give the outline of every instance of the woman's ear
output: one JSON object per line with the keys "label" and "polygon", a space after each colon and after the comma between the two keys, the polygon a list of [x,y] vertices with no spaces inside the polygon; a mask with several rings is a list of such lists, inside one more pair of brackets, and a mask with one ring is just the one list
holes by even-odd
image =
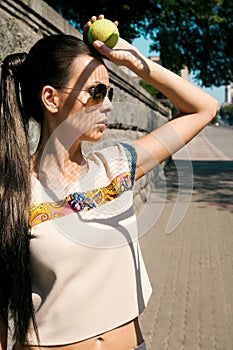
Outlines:
{"label": "woman's ear", "polygon": [[51,113],[57,113],[58,111],[59,101],[59,97],[56,89],[51,86],[47,85],[45,86],[44,86],[42,90],[41,97],[44,107]]}

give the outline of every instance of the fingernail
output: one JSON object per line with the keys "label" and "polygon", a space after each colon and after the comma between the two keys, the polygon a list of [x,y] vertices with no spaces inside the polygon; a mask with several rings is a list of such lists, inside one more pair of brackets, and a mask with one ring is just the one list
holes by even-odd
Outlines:
{"label": "fingernail", "polygon": [[95,40],[93,44],[98,47],[101,47],[103,44],[101,41],[97,40]]}

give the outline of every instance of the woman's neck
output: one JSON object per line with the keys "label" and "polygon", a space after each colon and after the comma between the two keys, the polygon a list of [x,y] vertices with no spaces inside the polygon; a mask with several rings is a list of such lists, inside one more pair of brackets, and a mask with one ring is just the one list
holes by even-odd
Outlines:
{"label": "woman's neck", "polygon": [[69,150],[66,149],[66,144],[59,139],[51,134],[49,138],[47,133],[43,135],[43,130],[42,134],[37,151],[33,155],[31,159],[31,169],[32,175],[38,178],[46,187],[57,188],[61,186],[65,186],[69,183],[74,182],[78,180],[81,169],[82,169],[82,174],[84,169],[87,165],[83,157],[81,146],[81,142],[77,140],[73,143]]}

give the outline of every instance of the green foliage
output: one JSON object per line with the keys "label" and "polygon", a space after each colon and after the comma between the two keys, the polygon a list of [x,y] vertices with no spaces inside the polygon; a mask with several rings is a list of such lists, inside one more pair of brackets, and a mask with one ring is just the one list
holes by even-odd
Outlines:
{"label": "green foliage", "polygon": [[214,124],[218,123],[218,116],[217,115],[211,120],[210,124],[216,125]]}
{"label": "green foliage", "polygon": [[232,81],[233,73],[233,47],[232,43],[233,33],[233,0],[147,0],[139,1],[131,0],[127,1],[123,0],[118,0],[116,6],[106,0],[100,0],[94,3],[90,6],[89,2],[80,2],[76,0],[46,0],[53,7],[65,18],[70,21],[78,30],[82,31],[83,26],[90,17],[92,15],[104,14],[106,18],[119,21],[119,25],[120,35],[130,42],[141,35],[152,40],[151,49],[159,52],[163,65],[173,71],[178,72],[186,65],[189,70],[194,72],[196,78],[204,87],[225,85]]}
{"label": "green foliage", "polygon": [[219,110],[219,114],[222,118],[222,119],[230,121],[230,120],[233,121],[233,104],[227,103],[223,103],[225,104],[222,104]]}
{"label": "green foliage", "polygon": [[139,83],[140,87],[141,86],[156,99],[167,107],[171,108],[172,116],[173,117],[177,117],[175,116],[179,115],[179,112],[175,105],[171,104],[171,102],[158,90],[147,82],[143,80],[140,80]]}
{"label": "green foliage", "polygon": [[131,42],[136,38],[140,36],[140,29],[144,22],[145,7],[151,2],[148,0],[135,2],[135,0],[126,1],[124,0],[117,0],[117,3],[113,5],[113,3],[107,0],[100,0],[90,3],[89,1],[83,2],[75,0],[68,0],[64,1],[60,0],[45,0],[47,3],[60,13],[63,17],[71,22],[78,30],[82,32],[83,27],[85,23],[89,20],[91,16],[95,15],[104,14],[105,18],[109,19],[113,21],[118,20],[120,24],[120,32],[122,37]]}
{"label": "green foliage", "polygon": [[144,80],[140,80],[139,83],[139,85],[143,87],[146,91],[152,95],[152,96],[157,97],[157,96],[160,92],[154,87],[145,81]]}
{"label": "green foliage", "polygon": [[163,65],[177,72],[185,65],[191,70],[195,72],[196,79],[201,81],[203,85],[207,87],[213,85],[220,86],[231,81],[233,74],[233,47],[231,42],[233,35],[233,4],[232,0],[180,0],[178,1],[160,1],[159,12],[155,15],[150,17],[149,32],[156,28],[155,38],[151,48],[160,51],[160,55]]}

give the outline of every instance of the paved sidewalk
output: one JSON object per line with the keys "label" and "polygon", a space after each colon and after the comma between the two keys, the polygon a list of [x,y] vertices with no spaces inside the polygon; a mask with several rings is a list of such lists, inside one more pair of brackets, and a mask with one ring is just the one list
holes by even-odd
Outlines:
{"label": "paved sidewalk", "polygon": [[[208,127],[195,138],[189,145],[188,154],[192,159],[194,186],[190,203],[187,195],[180,205],[181,211],[176,211],[176,215],[184,219],[170,234],[166,233],[168,219],[173,216],[172,211],[177,201],[177,189],[188,168],[190,173],[190,161],[185,153],[178,152],[174,157],[175,163],[168,168],[166,174],[166,188],[167,194],[163,209],[156,223],[141,239],[141,245],[145,262],[153,288],[153,293],[147,308],[141,316],[140,321],[148,350],[200,350],[233,350],[233,130]],[[158,192],[152,195],[152,202],[148,208],[152,217],[161,202],[164,185],[159,188]],[[183,189],[189,191],[188,186],[183,185]],[[177,180],[177,169],[181,179]]]}

